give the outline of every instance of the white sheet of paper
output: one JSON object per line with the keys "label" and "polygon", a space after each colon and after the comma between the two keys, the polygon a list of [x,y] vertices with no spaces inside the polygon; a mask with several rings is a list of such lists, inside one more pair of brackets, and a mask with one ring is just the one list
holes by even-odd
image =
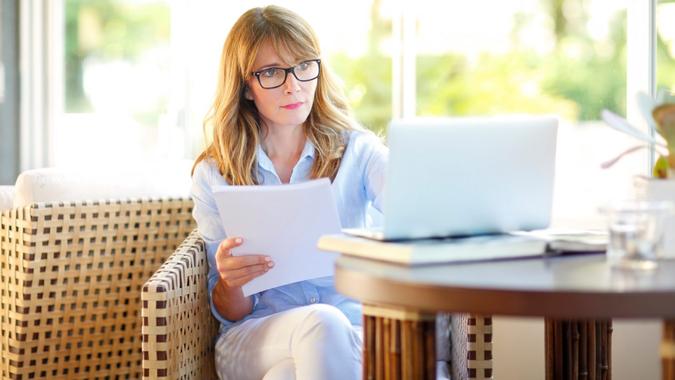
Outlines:
{"label": "white sheet of paper", "polygon": [[276,265],[266,273],[243,286],[243,291],[246,296],[274,287],[305,280],[333,275],[335,259],[337,255],[317,250],[317,243],[321,235],[341,232],[339,216],[329,180],[324,178],[297,184],[270,186],[218,186],[213,188],[214,195],[223,226],[227,236],[243,237],[243,244],[232,251],[232,255],[261,254],[270,255]]}

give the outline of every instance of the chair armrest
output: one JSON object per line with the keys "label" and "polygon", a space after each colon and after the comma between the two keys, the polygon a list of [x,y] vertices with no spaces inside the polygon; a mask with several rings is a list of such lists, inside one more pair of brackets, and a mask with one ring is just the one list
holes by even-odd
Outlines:
{"label": "chair armrest", "polygon": [[216,378],[214,366],[214,340],[217,335],[218,323],[211,314],[207,291],[208,264],[203,241],[195,229],[189,236],[143,286],[142,295],[142,324],[143,379],[209,379]]}
{"label": "chair armrest", "polygon": [[483,316],[463,313],[461,314],[453,314],[451,320],[450,338],[451,340],[451,379],[492,379],[492,318],[489,316]]}

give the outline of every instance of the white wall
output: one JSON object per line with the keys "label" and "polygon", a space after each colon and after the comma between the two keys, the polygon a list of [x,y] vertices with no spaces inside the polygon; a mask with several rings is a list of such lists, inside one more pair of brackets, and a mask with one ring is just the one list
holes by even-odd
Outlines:
{"label": "white wall", "polygon": [[[545,378],[545,371],[544,324],[542,319],[496,317],[493,321],[493,356],[494,378],[498,380],[508,380],[512,379],[525,380],[540,380]],[[662,325],[660,321],[652,320],[614,320],[613,325],[614,329],[612,337],[612,380],[660,379],[661,375],[659,349]]]}

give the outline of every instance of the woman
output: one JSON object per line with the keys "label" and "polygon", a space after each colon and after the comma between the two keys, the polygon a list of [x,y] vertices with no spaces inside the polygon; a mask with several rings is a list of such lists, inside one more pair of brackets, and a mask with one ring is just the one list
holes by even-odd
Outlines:
{"label": "woman", "polygon": [[319,45],[311,27],[297,15],[283,8],[269,6],[249,10],[240,17],[227,36],[222,52],[216,97],[206,123],[213,128],[213,141],[197,159],[193,172],[192,196],[195,202],[193,214],[206,244],[210,267],[208,286],[213,314],[221,323],[220,335],[216,343],[216,367],[221,379],[341,379],[359,378],[361,370],[361,321],[360,304],[335,292],[332,277],[304,281],[275,288],[247,297],[242,296],[242,285],[274,268],[274,263],[262,251],[233,257],[229,250],[240,245],[246,237],[227,236],[220,222],[211,187],[218,185],[276,185],[326,177],[332,180],[342,227],[362,227],[365,223],[365,211],[369,203],[380,209],[384,170],[388,152],[377,137],[359,127],[349,115],[347,104],[320,57]]}

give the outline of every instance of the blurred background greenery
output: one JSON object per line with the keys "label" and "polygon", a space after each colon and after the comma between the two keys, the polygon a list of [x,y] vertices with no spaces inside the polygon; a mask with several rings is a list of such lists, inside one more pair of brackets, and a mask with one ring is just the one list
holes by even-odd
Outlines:
{"label": "blurred background greenery", "polygon": [[[510,48],[505,53],[485,52],[471,59],[458,52],[434,53],[418,52],[416,61],[417,105],[417,115],[449,115],[556,112],[572,122],[598,120],[601,109],[606,108],[625,115],[626,83],[626,10],[612,14],[607,37],[601,39],[593,38],[589,32],[588,0],[539,0],[553,33],[552,46],[544,52],[533,49],[521,42],[533,15],[522,12],[513,15]],[[88,99],[84,78],[87,62],[107,60],[138,61],[153,45],[168,44],[171,37],[171,6],[164,1],[66,0],[66,44],[65,48],[66,112],[91,112],[93,107]],[[392,115],[392,57],[383,46],[392,33],[392,19],[382,12],[381,0],[374,0],[370,6],[370,27],[368,33],[368,46],[364,55],[354,56],[344,52],[334,52],[330,58],[331,65],[344,82],[345,89],[358,119],[369,128],[382,133]],[[665,41],[661,33],[657,33],[657,78],[659,87],[675,88],[675,61],[672,41]],[[166,98],[159,96],[150,106],[135,113],[134,118],[146,125],[156,125],[160,114],[166,111]],[[659,4],[673,3],[673,0],[660,0]]]}
{"label": "blurred background greenery", "polygon": [[[452,116],[521,113],[543,113],[560,115],[556,156],[553,226],[604,229],[604,219],[596,210],[608,201],[632,197],[632,175],[648,174],[648,151],[628,157],[607,171],[600,164],[635,145],[634,140],[605,126],[599,117],[603,107],[625,116],[627,75],[640,75],[627,69],[627,10],[647,2],[631,0],[499,0],[450,1],[430,0],[341,0],[340,5],[302,0],[278,0],[274,2],[301,14],[315,29],[322,45],[322,58],[339,75],[358,121],[382,135],[394,114],[394,96],[414,80],[416,90],[401,101],[409,113],[421,116]],[[80,165],[84,156],[116,163],[148,160],[193,159],[209,141],[209,134],[202,131],[203,119],[213,101],[219,58],[225,36],[239,15],[251,7],[266,5],[270,0],[193,1],[189,0],[63,0],[65,21],[64,113],[60,115],[55,152],[56,165]],[[659,0],[655,12],[657,35],[657,86],[675,90],[675,0]],[[413,60],[415,68],[405,67],[402,83],[394,83],[394,62],[403,47],[410,48],[403,55],[406,64]],[[400,23],[415,35],[398,36],[394,29]]]}
{"label": "blurred background greenery", "polygon": [[[86,64],[109,62],[124,62],[132,65],[142,59],[148,51],[159,46],[168,45],[170,38],[170,6],[164,2],[134,2],[114,0],[67,0],[65,8],[65,102],[64,106],[67,113],[82,113],[91,112],[95,110],[85,91],[85,68]],[[165,111],[168,94],[156,98],[151,106],[135,112],[134,117],[146,125],[156,125],[161,113]]]}

